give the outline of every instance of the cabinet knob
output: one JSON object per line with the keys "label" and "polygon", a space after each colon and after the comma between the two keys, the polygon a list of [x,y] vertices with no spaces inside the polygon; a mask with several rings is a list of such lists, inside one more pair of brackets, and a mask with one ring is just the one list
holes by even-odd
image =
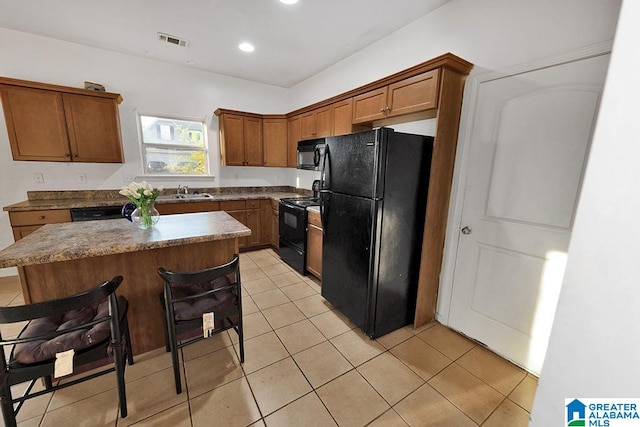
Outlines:
{"label": "cabinet knob", "polygon": [[78,154],[74,154],[73,157],[76,158],[78,157]]}
{"label": "cabinet knob", "polygon": [[71,154],[70,153],[66,153],[65,156],[65,157],[70,158],[71,156]]}
{"label": "cabinet knob", "polygon": [[39,216],[39,220],[45,220],[46,217],[44,215],[40,215],[42,216]]}

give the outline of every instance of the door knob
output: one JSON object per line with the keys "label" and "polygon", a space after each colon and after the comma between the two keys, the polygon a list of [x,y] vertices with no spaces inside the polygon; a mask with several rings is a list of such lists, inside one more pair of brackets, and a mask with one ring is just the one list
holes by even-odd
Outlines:
{"label": "door knob", "polygon": [[467,235],[467,234],[471,234],[472,230],[471,227],[467,226],[466,226],[461,229],[461,233]]}

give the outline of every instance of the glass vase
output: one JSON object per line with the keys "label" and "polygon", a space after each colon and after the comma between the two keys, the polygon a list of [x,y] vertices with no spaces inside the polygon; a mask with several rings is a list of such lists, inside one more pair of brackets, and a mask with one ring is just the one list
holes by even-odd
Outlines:
{"label": "glass vase", "polygon": [[153,228],[158,221],[160,215],[158,211],[155,207],[153,203],[148,203],[150,204],[145,204],[138,207],[131,213],[131,221],[135,224],[141,229],[149,229]]}

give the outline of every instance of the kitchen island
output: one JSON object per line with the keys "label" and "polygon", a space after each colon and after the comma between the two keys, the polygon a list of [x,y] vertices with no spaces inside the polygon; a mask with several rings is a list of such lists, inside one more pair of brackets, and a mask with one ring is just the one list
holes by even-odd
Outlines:
{"label": "kitchen island", "polygon": [[117,275],[122,275],[125,279],[117,292],[129,300],[129,317],[134,353],[139,354],[164,346],[163,313],[159,297],[162,291],[162,281],[156,272],[157,268],[185,271],[201,269],[229,262],[238,251],[238,238],[251,235],[251,230],[223,211],[175,215],[163,215],[152,230],[141,230],[125,219],[48,224],[6,248],[0,252],[0,268],[11,267],[20,267],[20,279],[25,302],[32,303],[67,296],[90,288]]}

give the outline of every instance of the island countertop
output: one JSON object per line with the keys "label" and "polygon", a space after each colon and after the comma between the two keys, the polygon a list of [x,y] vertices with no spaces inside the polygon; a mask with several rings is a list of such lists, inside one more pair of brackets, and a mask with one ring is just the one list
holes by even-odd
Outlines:
{"label": "island countertop", "polygon": [[251,230],[223,211],[173,215],[163,215],[152,230],[141,230],[125,219],[48,224],[8,247],[0,251],[0,268],[41,264],[132,252],[143,250],[165,248],[187,244],[237,238],[251,235]]}

